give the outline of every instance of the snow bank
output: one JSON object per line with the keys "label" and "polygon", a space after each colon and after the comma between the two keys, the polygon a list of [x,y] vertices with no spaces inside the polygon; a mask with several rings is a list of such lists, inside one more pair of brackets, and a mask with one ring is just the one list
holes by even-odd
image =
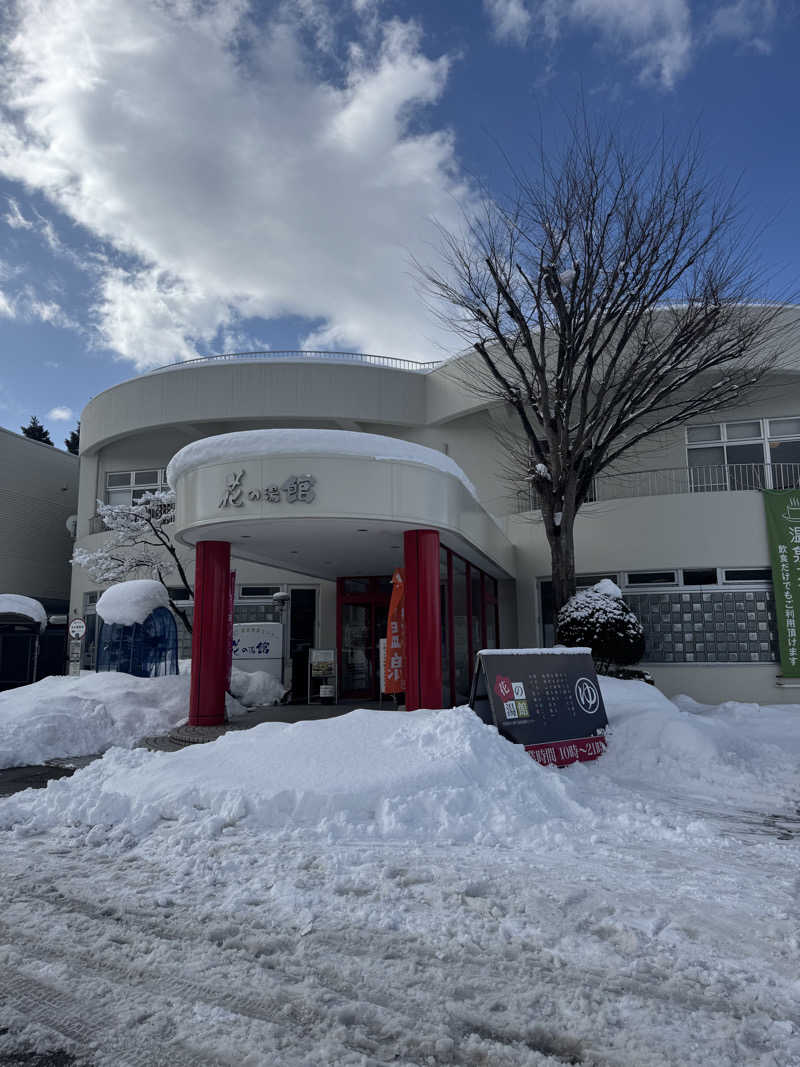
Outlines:
{"label": "snow bank", "polygon": [[0,594],[0,614],[14,614],[26,617],[39,623],[40,631],[44,631],[47,625],[47,615],[44,608],[40,602],[26,596],[14,594]]}
{"label": "snow bank", "polygon": [[274,676],[266,672],[260,671],[247,672],[233,667],[231,673],[230,692],[239,703],[246,708],[268,705],[274,705],[280,702],[288,690]]}
{"label": "snow bank", "polygon": [[254,829],[300,834],[317,833],[329,839],[350,840],[354,838],[496,843],[529,836],[545,824],[591,820],[591,813],[569,798],[566,778],[543,770],[519,747],[507,742],[465,707],[440,711],[386,712],[360,709],[334,719],[292,724],[266,723],[245,732],[230,732],[212,744],[200,745],[169,754],[115,749],[65,782],[53,782],[39,795],[19,794],[0,805],[0,827],[22,822],[42,828],[63,823],[112,829],[115,838],[140,838],[168,820],[173,834],[218,834],[223,828],[240,822]]}
{"label": "snow bank", "polygon": [[144,736],[162,734],[188,718],[189,677],[185,675],[143,679],[120,673],[104,672],[100,674],[91,673],[77,677],[48,677],[36,683],[0,693],[0,768],[40,763],[53,758],[94,754],[115,746],[133,745]]}
{"label": "snow bank", "polygon": [[142,624],[150,613],[159,607],[169,607],[169,598],[166,588],[159,581],[148,579],[141,579],[122,582],[111,586],[100,595],[96,607],[97,613],[106,623],[130,626],[136,624]]}
{"label": "snow bank", "polygon": [[375,434],[338,430],[308,429],[264,429],[212,436],[187,445],[174,456],[167,467],[167,479],[173,489],[178,478],[187,471],[206,465],[260,458],[267,455],[314,455],[323,454],[365,456],[379,461],[396,460],[424,465],[454,476],[464,485],[473,496],[477,496],[475,487],[460,467],[450,458],[437,450],[399,439]]}
{"label": "snow bank", "polygon": [[654,687],[643,682],[599,677],[610,725],[607,753],[597,762],[601,774],[642,792],[657,786],[688,797],[712,799],[721,803],[738,805],[791,802],[797,791],[797,758],[800,753],[800,709],[795,705],[767,708],[730,701],[717,706],[699,705],[686,696],[673,703]]}

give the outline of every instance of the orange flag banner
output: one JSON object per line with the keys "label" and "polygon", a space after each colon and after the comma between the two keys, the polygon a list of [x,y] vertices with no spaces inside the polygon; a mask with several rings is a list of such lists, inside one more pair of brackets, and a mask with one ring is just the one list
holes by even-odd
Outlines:
{"label": "orange flag banner", "polygon": [[393,587],[388,614],[386,652],[384,666],[383,693],[404,693],[406,684],[406,645],[404,601],[405,597],[404,570],[399,568],[394,571],[392,578]]}

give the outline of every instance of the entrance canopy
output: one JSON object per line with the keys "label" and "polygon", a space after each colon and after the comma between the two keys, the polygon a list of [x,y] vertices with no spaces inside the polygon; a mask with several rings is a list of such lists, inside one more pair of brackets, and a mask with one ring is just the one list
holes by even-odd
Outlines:
{"label": "entrance canopy", "polygon": [[234,556],[322,578],[388,573],[402,562],[403,533],[408,530],[436,529],[442,543],[496,578],[514,577],[513,548],[492,516],[482,507],[467,476],[450,458],[431,448],[385,436],[336,430],[270,429],[219,435],[190,444],[175,455],[167,470],[168,481],[176,492],[175,538],[184,545],[195,545],[200,541],[228,541]]}

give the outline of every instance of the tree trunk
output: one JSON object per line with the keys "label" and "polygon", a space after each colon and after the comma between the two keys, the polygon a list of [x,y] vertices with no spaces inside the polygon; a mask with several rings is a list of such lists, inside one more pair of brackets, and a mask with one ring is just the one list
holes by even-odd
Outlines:
{"label": "tree trunk", "polygon": [[574,594],[576,590],[574,543],[572,523],[566,531],[562,524],[560,533],[550,540],[552,578],[554,607],[555,615]]}

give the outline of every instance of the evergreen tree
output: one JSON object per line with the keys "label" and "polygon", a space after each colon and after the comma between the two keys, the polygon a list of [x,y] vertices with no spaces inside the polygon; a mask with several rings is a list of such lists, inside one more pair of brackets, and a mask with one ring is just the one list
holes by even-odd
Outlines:
{"label": "evergreen tree", "polygon": [[37,417],[33,415],[28,425],[21,427],[22,433],[29,438],[53,446],[53,443],[50,437],[49,432],[39,421]]}
{"label": "evergreen tree", "polygon": [[78,422],[77,427],[71,431],[69,437],[64,440],[65,448],[71,453],[77,455],[79,454],[80,439],[80,422]]}

